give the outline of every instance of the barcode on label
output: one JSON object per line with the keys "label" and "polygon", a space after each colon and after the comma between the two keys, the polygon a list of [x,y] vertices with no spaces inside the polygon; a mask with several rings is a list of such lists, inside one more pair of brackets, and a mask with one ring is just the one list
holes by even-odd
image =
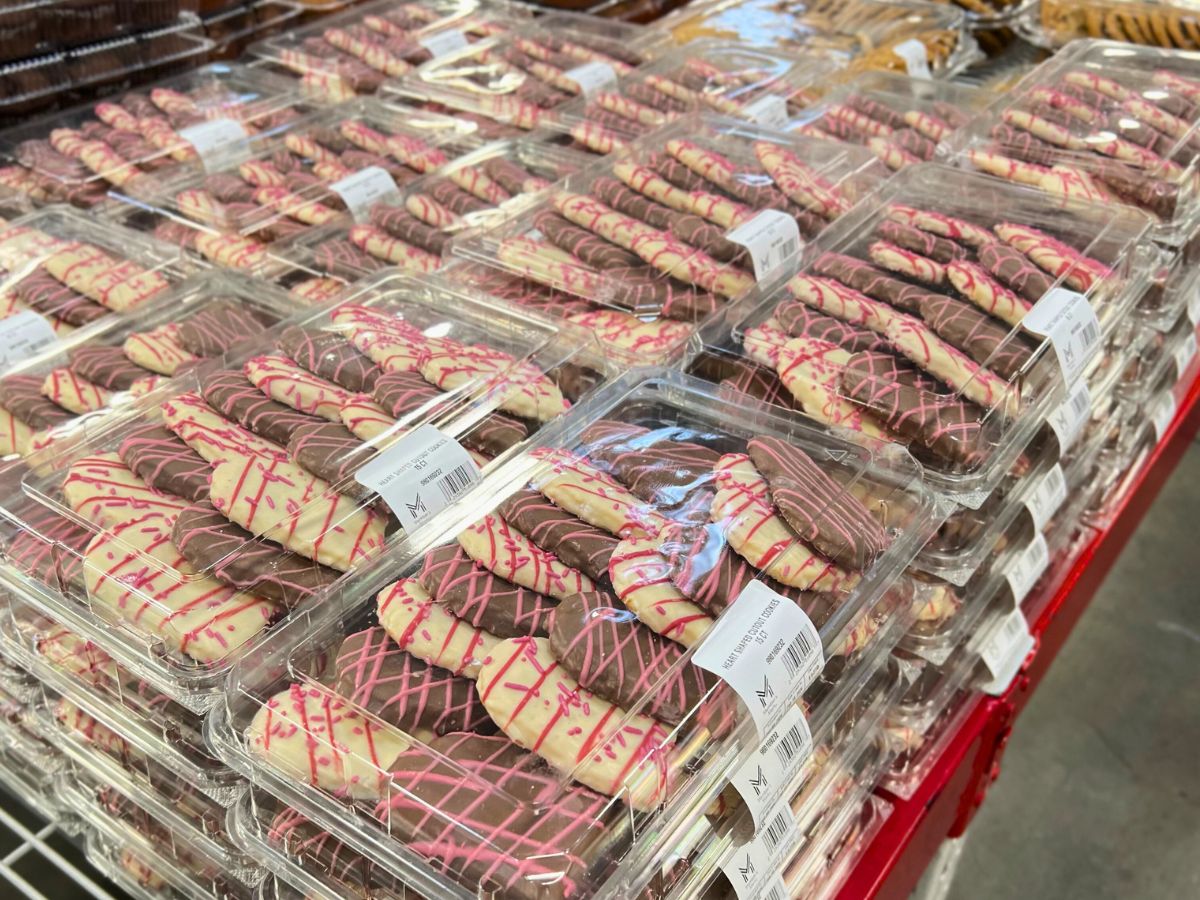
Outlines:
{"label": "barcode on label", "polygon": [[1088,391],[1084,390],[1076,393],[1069,398],[1072,412],[1078,416],[1082,416],[1087,413],[1090,405],[1090,396]]}
{"label": "barcode on label", "polygon": [[797,634],[784,652],[783,663],[789,676],[794,677],[804,666],[813,653],[813,649],[805,634]]}
{"label": "barcode on label", "polygon": [[773,817],[764,830],[763,837],[768,850],[774,850],[790,833],[793,821],[788,811],[781,810],[778,814]]}
{"label": "barcode on label", "polygon": [[780,739],[775,748],[776,754],[780,763],[785,764],[789,762],[808,747],[808,737],[800,726],[792,726]]}
{"label": "barcode on label", "polygon": [[1101,330],[1095,313],[1084,294],[1060,287],[1050,289],[1029,311],[1021,322],[1027,332],[1050,339],[1067,385],[1074,385],[1100,351]]}
{"label": "barcode on label", "polygon": [[1083,329],[1084,340],[1090,344],[1100,341],[1100,331],[1098,322],[1089,322]]}
{"label": "barcode on label", "polygon": [[765,827],[781,798],[791,795],[790,790],[813,753],[813,739],[803,709],[794,704],[775,720],[775,726],[747,758],[735,768],[730,777],[730,783],[749,808],[756,830]]}
{"label": "barcode on label", "polygon": [[1174,357],[1178,376],[1181,377],[1185,374],[1191,363],[1197,355],[1198,349],[1197,339],[1194,332],[1188,335],[1181,345],[1175,352]]}
{"label": "barcode on label", "polygon": [[1074,444],[1088,419],[1091,408],[1091,396],[1086,381],[1079,381],[1066,400],[1050,414],[1048,420],[1059,441],[1060,451],[1064,452]]}
{"label": "barcode on label", "polygon": [[792,216],[781,211],[768,209],[760,212],[752,218],[730,230],[726,235],[727,239],[746,248],[749,252],[756,280],[761,284],[783,276],[790,276],[798,268],[801,239],[798,226]]}
{"label": "barcode on label", "polygon": [[474,474],[465,465],[460,465],[448,473],[439,481],[438,485],[447,501],[453,500],[460,494],[469,488],[474,482]]}
{"label": "barcode on label", "polygon": [[787,900],[787,894],[786,887],[782,884],[776,884],[771,886],[768,892],[764,895],[766,900]]}

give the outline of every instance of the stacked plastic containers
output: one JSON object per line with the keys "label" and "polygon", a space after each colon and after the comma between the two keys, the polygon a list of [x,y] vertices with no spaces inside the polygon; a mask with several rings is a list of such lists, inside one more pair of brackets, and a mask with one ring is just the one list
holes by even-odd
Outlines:
{"label": "stacked plastic containers", "polygon": [[886,3],[875,0],[792,2],[781,4],[767,0],[708,0],[677,9],[652,26],[681,46],[703,38],[725,39],[841,60],[851,72],[882,70],[900,72],[923,78],[949,78],[979,57],[978,45],[968,33],[965,11],[949,5]]}

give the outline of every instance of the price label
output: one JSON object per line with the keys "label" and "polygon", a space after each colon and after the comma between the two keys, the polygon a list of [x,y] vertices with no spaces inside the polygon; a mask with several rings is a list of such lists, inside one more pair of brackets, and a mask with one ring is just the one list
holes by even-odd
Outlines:
{"label": "price label", "polygon": [[614,70],[609,64],[597,61],[587,63],[569,70],[564,73],[567,78],[579,86],[582,94],[589,97],[597,92],[611,90],[617,85],[617,76]]}
{"label": "price label", "polygon": [[1012,682],[1035,643],[1024,616],[1019,608],[1015,608],[1002,617],[987,633],[979,648],[979,655],[991,678],[981,689],[987,693],[995,695],[1004,693]]}
{"label": "price label", "polygon": [[1049,566],[1049,551],[1044,535],[1039,533],[1012,561],[1005,575],[1015,599],[1016,605],[1020,605]]}
{"label": "price label", "polygon": [[410,530],[449,505],[481,478],[478,468],[468,452],[456,441],[431,425],[422,425],[413,430],[356,471],[356,481],[380,494],[406,530]]}
{"label": "price label", "polygon": [[893,46],[893,52],[905,61],[907,74],[913,78],[929,80],[933,78],[928,64],[927,49],[922,41],[915,39],[910,39]]}
{"label": "price label", "polygon": [[764,94],[742,107],[744,113],[748,119],[767,128],[783,128],[790,119],[786,99],[780,95],[770,94]]}
{"label": "price label", "polygon": [[1068,386],[1073,386],[1100,350],[1101,330],[1095,314],[1084,295],[1058,286],[1042,297],[1024,317],[1022,324],[1030,333],[1047,338],[1051,341]]}
{"label": "price label", "polygon": [[1200,287],[1196,287],[1189,299],[1187,306],[1187,310],[1188,318],[1194,326],[1200,326]]}
{"label": "price label", "polygon": [[469,42],[466,37],[461,31],[454,29],[450,29],[419,37],[419,43],[435,59],[463,50],[469,46]]}
{"label": "price label", "polygon": [[759,830],[754,839],[735,850],[722,869],[739,900],[785,900],[789,896],[780,874],[782,864],[798,839],[798,828],[788,799],[784,799],[770,810],[766,826]]}
{"label": "price label", "polygon": [[729,231],[726,235],[727,239],[746,248],[751,256],[756,281],[764,284],[778,277],[790,277],[798,268],[799,258],[802,242],[797,223],[794,217],[782,211],[768,209],[760,212],[748,221]]}
{"label": "price label", "polygon": [[1086,381],[1080,381],[1071,391],[1065,401],[1049,415],[1048,421],[1058,440],[1061,452],[1065,453],[1076,441],[1087,423],[1091,407],[1090,391]]}
{"label": "price label", "polygon": [[1184,341],[1174,352],[1174,359],[1179,377],[1183,376],[1197,355],[1198,348],[1196,335],[1194,331],[1187,335]]}
{"label": "price label", "polygon": [[400,201],[399,192],[390,174],[381,167],[369,166],[330,184],[331,189],[342,198],[355,221],[361,222],[368,219],[370,210],[376,203],[383,202],[398,205]]}
{"label": "price label", "polygon": [[1157,442],[1161,442],[1175,417],[1177,410],[1177,402],[1173,393],[1169,391],[1153,403],[1151,410],[1151,419],[1155,432]]}
{"label": "price label", "polygon": [[1035,530],[1041,532],[1053,516],[1061,507],[1067,496],[1067,486],[1061,465],[1055,464],[1030,491],[1023,501],[1033,521]]}
{"label": "price label", "polygon": [[249,154],[248,134],[239,122],[225,117],[202,122],[179,131],[180,136],[194,148],[206,172],[213,172],[243,163]]}
{"label": "price label", "polygon": [[754,752],[734,771],[730,781],[750,810],[756,830],[762,828],[768,820],[767,814],[780,799],[813,754],[813,738],[803,711],[798,705],[786,711],[780,723],[766,735]]}
{"label": "price label", "polygon": [[32,310],[24,310],[0,321],[0,367],[6,368],[22,361],[34,355],[44,348],[56,342],[57,338],[50,324],[43,316]]}
{"label": "price label", "polygon": [[693,658],[695,664],[725,680],[738,695],[749,710],[759,736],[764,736],[799,699],[824,668],[824,658],[819,633],[809,618],[795,602],[778,594],[761,582],[753,580],[741,591],[736,600],[717,622]]}

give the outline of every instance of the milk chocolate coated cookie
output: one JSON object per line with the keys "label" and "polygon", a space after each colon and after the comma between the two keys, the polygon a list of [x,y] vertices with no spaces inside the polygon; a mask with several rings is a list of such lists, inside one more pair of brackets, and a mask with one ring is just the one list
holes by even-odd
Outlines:
{"label": "milk chocolate coated cookie", "polygon": [[298,326],[290,326],[283,331],[278,340],[278,346],[288,357],[310,373],[326,379],[349,391],[370,393],[383,372],[367,357],[361,353],[345,338],[335,333]]}
{"label": "milk chocolate coated cookie", "polygon": [[327,481],[341,492],[365,500],[372,494],[371,490],[353,479],[353,473],[362,465],[376,455],[375,449],[365,444],[340,423],[327,422],[322,424],[306,425],[295,430],[287,447],[289,456],[310,472]]}
{"label": "milk chocolate coated cookie", "polygon": [[75,417],[69,412],[46,398],[42,392],[42,377],[34,375],[15,375],[0,381],[0,404],[22,422],[35,430],[49,428],[71,420]]}
{"label": "milk chocolate coated cookie", "polygon": [[827,556],[852,571],[864,571],[882,554],[889,542],[887,535],[865,506],[826,473],[802,450],[776,437],[761,437],[748,442],[749,454],[756,468],[766,479],[773,502],[799,536]]}
{"label": "milk chocolate coated cookie", "polygon": [[266,397],[239,370],[223,370],[206,375],[201,386],[203,397],[216,411],[258,435],[285,447],[299,427],[326,423],[323,419],[297,411]]}
{"label": "milk chocolate coated cookie", "polygon": [[272,541],[256,538],[248,531],[232,522],[207,503],[201,503],[179,512],[172,531],[172,541],[191,565],[231,586],[292,608],[300,605],[332,585],[341,573],[287,550]]}
{"label": "milk chocolate coated cookie", "polygon": [[1000,350],[1000,345],[1011,332],[1009,326],[990,316],[973,305],[950,297],[934,297],[922,305],[921,314],[926,323],[943,339],[964,351],[974,360],[1005,378],[1013,378],[1030,359],[1036,348],[1025,333],[1019,332]]}
{"label": "milk chocolate coated cookie", "polygon": [[123,440],[118,452],[130,469],[155,489],[176,495],[192,502],[201,502],[208,498],[210,479],[210,467],[206,461],[173,433],[160,425],[153,423],[139,426]]}
{"label": "milk chocolate coated cookie", "polygon": [[533,543],[598,581],[607,577],[609,559],[618,542],[616,537],[559,508],[537,491],[524,489],[506,498],[498,507],[501,514],[510,525],[527,536]]}
{"label": "milk chocolate coated cookie", "polygon": [[179,325],[178,339],[181,345],[194,355],[205,358],[220,356],[238,343],[263,332],[272,323],[265,315],[252,311],[237,301],[221,300],[211,303],[202,310]]}
{"label": "milk chocolate coated cookie", "polygon": [[39,266],[35,271],[21,280],[14,289],[18,298],[33,309],[76,326],[83,326],[110,314],[108,309],[64,285]]}
{"label": "milk chocolate coated cookie", "polygon": [[439,735],[455,732],[495,733],[496,728],[479,701],[472,680],[429,665],[401,649],[383,628],[377,626],[347,636],[339,648],[335,661],[334,692],[384,721],[406,731],[428,729]]}
{"label": "milk chocolate coated cookie", "polygon": [[657,634],[643,624],[612,596],[601,592],[586,592],[562,601],[552,615],[549,641],[555,656],[582,686],[626,710],[638,709],[668,724],[679,724],[717,682],[715,678],[689,662],[671,674],[670,669],[680,663],[685,650],[682,646]]}
{"label": "milk chocolate coated cookie", "polygon": [[979,259],[988,271],[1006,285],[1019,293],[1031,302],[1036,303],[1053,286],[1053,280],[1020,251],[1003,243],[996,241],[979,249]]}
{"label": "milk chocolate coated cookie", "polygon": [[131,362],[120,347],[97,345],[85,345],[73,349],[69,354],[69,368],[78,375],[93,383],[109,390],[118,391],[128,390],[135,387],[139,381],[151,377],[149,372]]}
{"label": "milk chocolate coated cookie", "polygon": [[435,600],[465,622],[499,637],[542,636],[548,634],[550,614],[557,602],[542,593],[515,584],[478,565],[459,545],[451,544],[434,549],[426,554],[423,568],[418,578],[422,586]]}
{"label": "milk chocolate coated cookie", "polygon": [[461,878],[494,885],[513,900],[563,900],[580,895],[594,861],[586,855],[590,834],[599,840],[603,830],[599,821],[611,800],[577,785],[562,786],[562,775],[505,737],[453,734],[431,741],[430,751],[418,747],[399,755],[389,769],[397,789],[377,808],[377,816],[412,849],[426,858],[437,869]]}

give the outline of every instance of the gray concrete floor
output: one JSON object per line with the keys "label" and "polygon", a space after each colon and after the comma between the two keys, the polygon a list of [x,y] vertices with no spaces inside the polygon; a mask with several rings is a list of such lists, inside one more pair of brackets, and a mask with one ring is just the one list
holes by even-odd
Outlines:
{"label": "gray concrete floor", "polygon": [[1194,443],[1120,558],[1017,725],[1003,761],[1001,775],[968,833],[965,850],[949,896],[951,900],[1090,900],[1200,897],[1200,484],[1200,445]]}

